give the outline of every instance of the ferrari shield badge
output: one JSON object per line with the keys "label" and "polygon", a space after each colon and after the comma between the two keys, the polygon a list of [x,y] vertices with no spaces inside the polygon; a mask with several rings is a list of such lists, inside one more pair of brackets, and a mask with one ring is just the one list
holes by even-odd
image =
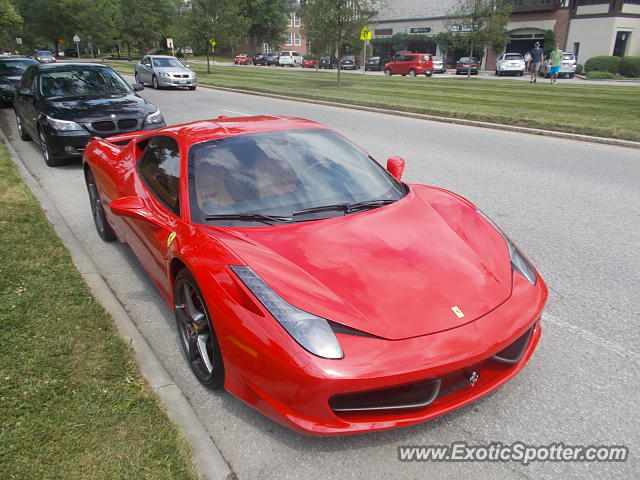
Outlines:
{"label": "ferrari shield badge", "polygon": [[464,313],[462,312],[458,306],[452,306],[451,309],[456,315],[458,318],[462,318],[464,317]]}
{"label": "ferrari shield badge", "polygon": [[171,232],[168,237],[167,240],[167,248],[169,247],[175,238],[176,237],[176,233],[175,232]]}

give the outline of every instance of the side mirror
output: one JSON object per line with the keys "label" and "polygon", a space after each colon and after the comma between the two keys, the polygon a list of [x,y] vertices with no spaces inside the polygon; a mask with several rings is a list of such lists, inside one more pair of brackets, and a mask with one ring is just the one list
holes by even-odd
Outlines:
{"label": "side mirror", "polygon": [[130,196],[128,197],[121,197],[109,203],[109,208],[115,215],[132,218],[145,221],[154,225],[160,228],[164,227],[154,216],[147,206],[142,198],[137,196]]}
{"label": "side mirror", "polygon": [[387,169],[390,174],[400,182],[405,166],[405,162],[403,158],[397,157],[390,157],[387,161]]}
{"label": "side mirror", "polygon": [[29,97],[33,96],[33,94],[31,90],[29,88],[25,87],[22,87],[17,90],[17,92],[18,94],[24,96],[29,96]]}
{"label": "side mirror", "polygon": [[132,84],[132,89],[135,91],[140,91],[144,89],[144,84],[142,83],[136,83]]}

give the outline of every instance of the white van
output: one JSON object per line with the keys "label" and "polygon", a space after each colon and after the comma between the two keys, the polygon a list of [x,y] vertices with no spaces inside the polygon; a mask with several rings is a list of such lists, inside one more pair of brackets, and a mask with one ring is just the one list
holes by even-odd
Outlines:
{"label": "white van", "polygon": [[301,66],[302,61],[303,57],[299,52],[293,51],[281,51],[279,59],[279,65],[282,66],[288,65],[291,66]]}

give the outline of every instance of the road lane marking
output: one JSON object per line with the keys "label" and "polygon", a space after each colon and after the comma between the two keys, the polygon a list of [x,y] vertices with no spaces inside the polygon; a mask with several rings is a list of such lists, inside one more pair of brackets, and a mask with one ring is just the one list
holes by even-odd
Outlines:
{"label": "road lane marking", "polygon": [[232,113],[239,115],[245,116],[249,116],[251,115],[246,113],[223,109],[222,111]]}

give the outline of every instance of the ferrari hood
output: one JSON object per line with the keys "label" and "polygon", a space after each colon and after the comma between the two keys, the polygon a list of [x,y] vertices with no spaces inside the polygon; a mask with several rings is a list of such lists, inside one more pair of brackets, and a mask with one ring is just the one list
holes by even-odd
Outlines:
{"label": "ferrari hood", "polygon": [[396,203],[369,211],[328,219],[270,227],[240,228],[223,241],[278,293],[291,304],[322,317],[374,335],[389,339],[401,339],[435,333],[468,323],[494,309],[511,296],[512,274],[507,246],[501,236],[468,204],[447,192],[427,187],[418,187]]}

